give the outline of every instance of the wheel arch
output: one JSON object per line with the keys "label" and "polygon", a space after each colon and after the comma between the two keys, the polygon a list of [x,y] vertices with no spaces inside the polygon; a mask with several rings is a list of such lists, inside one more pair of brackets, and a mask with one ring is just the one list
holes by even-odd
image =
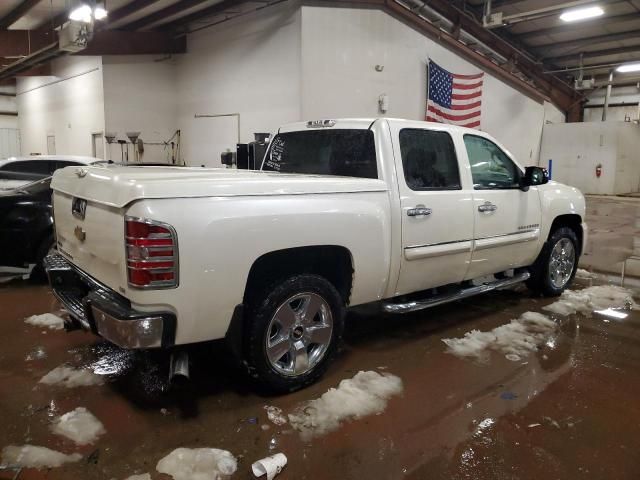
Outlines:
{"label": "wheel arch", "polygon": [[245,305],[251,301],[252,294],[260,291],[272,282],[297,274],[308,273],[320,275],[330,281],[338,291],[346,304],[349,303],[353,282],[353,258],[351,252],[346,247],[337,245],[319,245],[283,249],[269,252],[256,259],[250,268],[242,300]]}
{"label": "wheel arch", "polygon": [[578,239],[578,243],[577,247],[578,251],[578,255],[582,255],[584,234],[582,224],[583,224],[583,220],[581,216],[577,214],[563,214],[555,217],[551,225],[546,242],[556,229],[563,227],[566,227],[572,230]]}

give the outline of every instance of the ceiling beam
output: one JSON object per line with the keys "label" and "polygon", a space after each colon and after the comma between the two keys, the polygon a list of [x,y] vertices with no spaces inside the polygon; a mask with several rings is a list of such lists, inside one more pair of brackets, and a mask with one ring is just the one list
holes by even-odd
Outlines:
{"label": "ceiling beam", "polygon": [[601,27],[614,25],[628,21],[639,20],[640,16],[637,12],[627,14],[615,15],[598,19],[597,22],[591,22],[587,21],[574,24],[568,24],[562,25],[519,33],[513,32],[520,41],[525,41],[545,35],[563,34],[570,32],[575,32],[595,27]]}
{"label": "ceiling beam", "polygon": [[134,55],[147,54],[151,55],[160,54],[175,54],[186,53],[186,38],[176,38],[171,34],[164,32],[139,32],[112,30],[101,30],[94,33],[93,37],[86,48],[73,55]]}
{"label": "ceiling beam", "polygon": [[33,8],[41,0],[24,0],[6,14],[0,19],[0,29],[5,30],[9,28],[10,26],[21,18]]}
{"label": "ceiling beam", "polygon": [[607,34],[561,42],[557,42],[536,46],[532,46],[530,47],[541,53],[541,58],[546,59],[550,58],[554,55],[551,52],[557,49],[570,48],[575,49],[582,48],[603,43],[614,42],[624,40],[632,40],[640,38],[640,30],[636,30],[621,32],[611,34]]}
{"label": "ceiling beam", "polygon": [[52,36],[45,32],[25,30],[0,30],[0,57],[18,57],[28,55],[35,51],[39,50],[52,42]]}
{"label": "ceiling beam", "polygon": [[550,64],[562,65],[566,62],[579,62],[580,53],[583,55],[583,60],[597,58],[606,56],[627,54],[630,53],[640,53],[640,44],[638,45],[596,50],[566,54],[556,56],[552,56],[545,58],[545,63]]}
{"label": "ceiling beam", "polygon": [[118,9],[109,12],[107,19],[107,25],[113,23],[117,22],[147,7],[159,1],[160,0],[136,0],[129,3]]}
{"label": "ceiling beam", "polygon": [[121,28],[125,28],[128,30],[138,30],[145,27],[181,13],[185,10],[196,7],[201,4],[203,4],[205,0],[181,0],[162,9],[129,23],[127,23]]}
{"label": "ceiling beam", "polygon": [[210,18],[227,12],[231,9],[241,6],[243,4],[249,3],[253,0],[223,0],[221,2],[197,11],[160,26],[160,28],[167,29],[174,29],[204,18]]}

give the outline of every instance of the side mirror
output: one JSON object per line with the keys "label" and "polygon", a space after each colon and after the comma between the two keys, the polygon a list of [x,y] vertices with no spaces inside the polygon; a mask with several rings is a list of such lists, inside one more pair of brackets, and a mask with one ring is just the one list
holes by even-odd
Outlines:
{"label": "side mirror", "polygon": [[521,186],[525,191],[531,186],[542,185],[548,183],[549,179],[547,170],[541,167],[533,166],[527,166],[525,169],[525,173],[521,181]]}

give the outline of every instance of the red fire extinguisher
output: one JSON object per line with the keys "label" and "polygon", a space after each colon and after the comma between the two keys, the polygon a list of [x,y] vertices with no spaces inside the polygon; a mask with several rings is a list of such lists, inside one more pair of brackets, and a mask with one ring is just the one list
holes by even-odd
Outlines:
{"label": "red fire extinguisher", "polygon": [[600,178],[602,174],[602,166],[603,165],[599,164],[595,167],[595,173],[597,178]]}

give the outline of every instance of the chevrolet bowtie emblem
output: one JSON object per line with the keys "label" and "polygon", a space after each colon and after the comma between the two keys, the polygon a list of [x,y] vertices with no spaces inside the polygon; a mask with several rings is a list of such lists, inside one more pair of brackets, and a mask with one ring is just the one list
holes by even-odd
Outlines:
{"label": "chevrolet bowtie emblem", "polygon": [[75,172],[78,177],[81,178],[85,177],[87,175],[88,171],[87,169],[81,168],[77,168]]}
{"label": "chevrolet bowtie emblem", "polygon": [[74,235],[82,242],[84,242],[86,238],[86,232],[80,226],[76,226],[74,230]]}

